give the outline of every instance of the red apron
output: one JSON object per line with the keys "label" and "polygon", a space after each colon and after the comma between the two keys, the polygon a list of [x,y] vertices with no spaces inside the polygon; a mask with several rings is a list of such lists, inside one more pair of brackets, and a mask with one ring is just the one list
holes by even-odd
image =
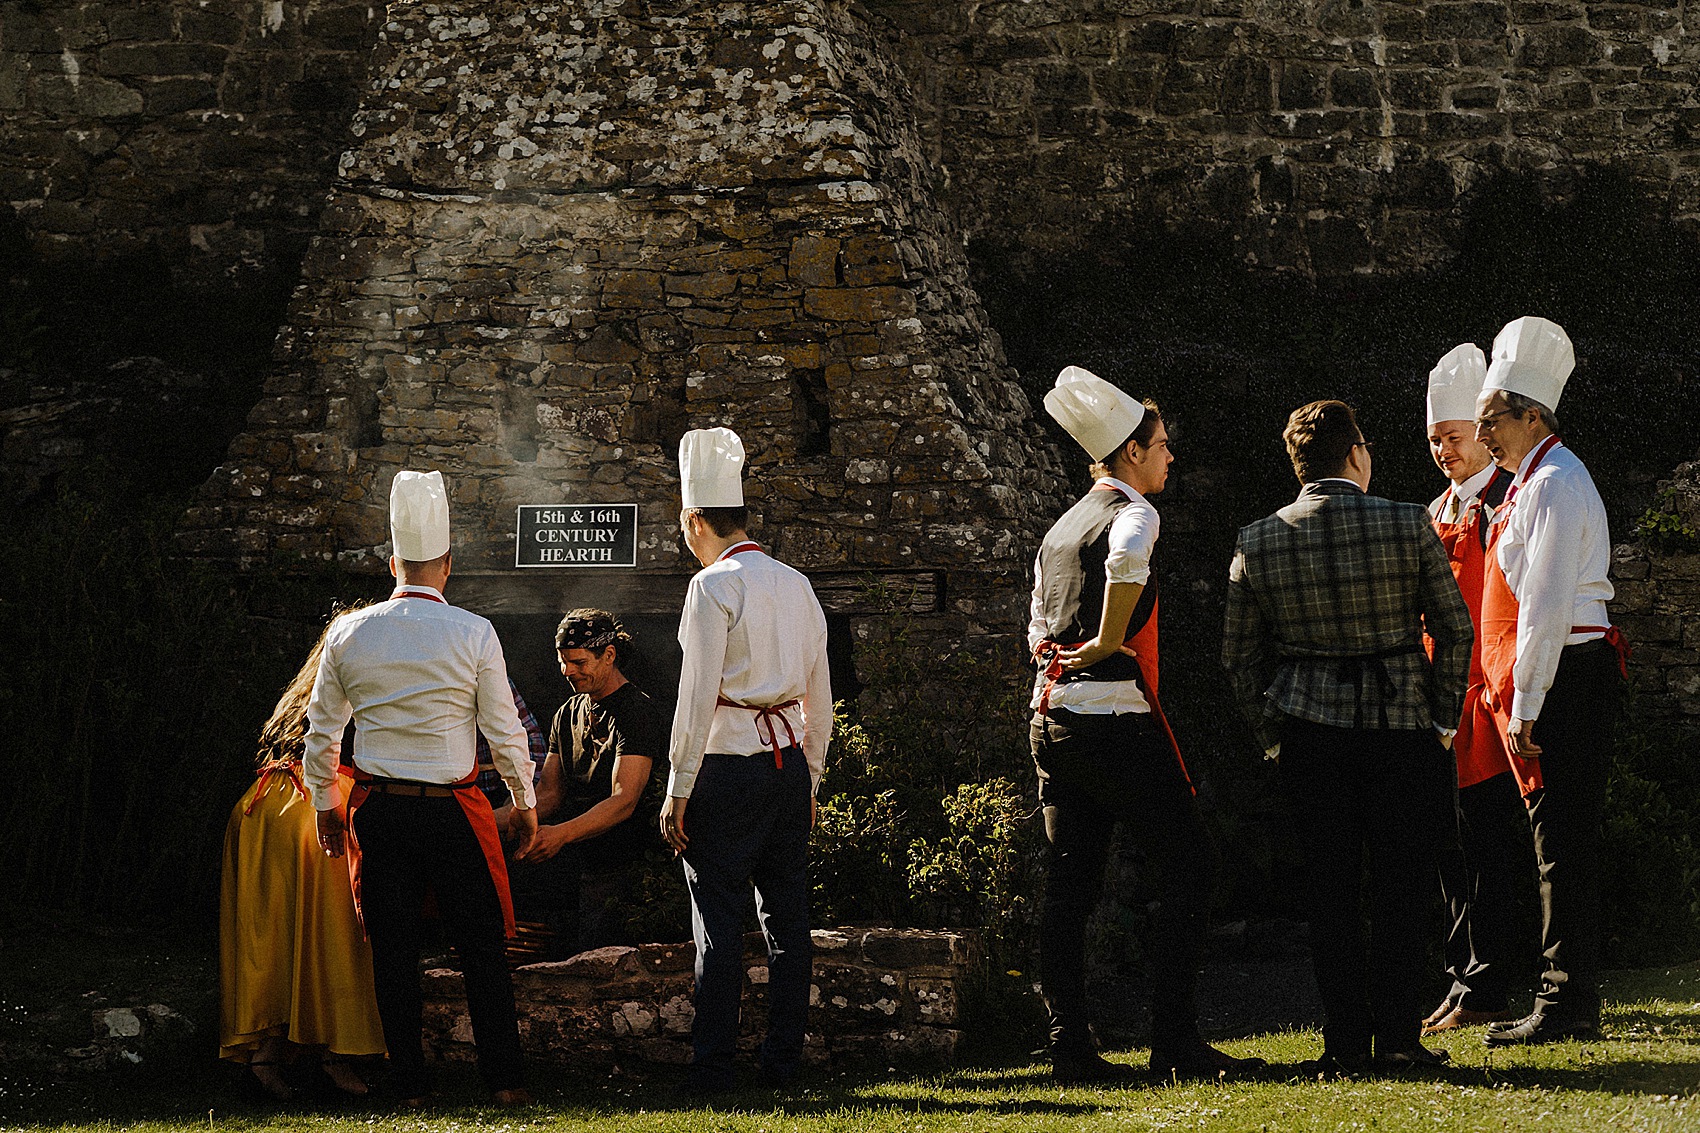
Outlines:
{"label": "red apron", "polygon": [[[504,852],[491,805],[481,790],[476,787],[477,763],[463,779],[446,785],[450,787],[476,837],[493,881],[502,910],[506,936],[515,936],[515,919]],[[353,767],[347,807],[345,841],[356,912],[363,922],[360,852],[354,833],[354,815],[370,794],[371,774]],[[392,597],[406,597],[445,602],[433,594],[399,591]]]}
{"label": "red apron", "polygon": [[[1514,484],[1495,517],[1486,565],[1479,636],[1486,687],[1485,698],[1501,735],[1509,735],[1515,686],[1514,677],[1519,607],[1498,560],[1497,543],[1514,506],[1517,492],[1560,440],[1555,434],[1542,443],[1523,476]],[[1538,760],[1526,760],[1507,755],[1525,797],[1543,784]],[[1627,677],[1628,646],[1616,626],[1572,626],[1569,632],[1603,632],[1609,645],[1617,652],[1621,672]]]}
{"label": "red apron", "polygon": [[[1154,593],[1151,608],[1147,617],[1122,644],[1119,651],[1134,658],[1138,671],[1137,682],[1151,710],[1153,717],[1159,724],[1192,791],[1196,793],[1175,736],[1158,699],[1159,662],[1158,611],[1160,598]],[[1041,715],[1048,713],[1050,693],[1064,673],[1058,654],[1063,650],[1078,648],[1083,642],[1066,645],[1044,640],[1035,651],[1035,659],[1045,664],[1046,685],[1041,695],[1039,710]],[[1093,490],[1120,491],[1111,485],[1095,484]]]}
{"label": "red apron", "polygon": [[[1506,772],[1512,764],[1492,714],[1484,702],[1485,678],[1482,662],[1482,643],[1479,631],[1471,649],[1468,684],[1453,746],[1460,788],[1472,786]],[[1482,541],[1483,504],[1479,497],[1469,504],[1458,521],[1446,522],[1436,519],[1433,525],[1447,553],[1451,568],[1470,613],[1473,626],[1481,624],[1486,553]],[[1425,646],[1432,661],[1434,641],[1425,635]],[[1449,488],[1447,503],[1453,499]]]}

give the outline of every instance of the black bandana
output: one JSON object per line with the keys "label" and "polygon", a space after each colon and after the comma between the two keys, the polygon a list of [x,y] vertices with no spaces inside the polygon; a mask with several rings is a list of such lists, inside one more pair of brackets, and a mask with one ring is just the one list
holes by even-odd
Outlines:
{"label": "black bandana", "polygon": [[610,617],[604,617],[564,621],[556,632],[556,649],[573,649],[600,650],[615,644],[622,632],[619,623]]}

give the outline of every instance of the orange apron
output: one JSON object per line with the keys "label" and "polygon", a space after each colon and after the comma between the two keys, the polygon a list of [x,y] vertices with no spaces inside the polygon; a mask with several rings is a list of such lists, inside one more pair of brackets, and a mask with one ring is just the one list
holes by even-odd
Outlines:
{"label": "orange apron", "polygon": [[[1158,615],[1159,597],[1155,591],[1156,581],[1154,575],[1148,584],[1152,589],[1152,602],[1148,615],[1123,643],[1119,651],[1132,657],[1136,661],[1137,673],[1136,680],[1154,718],[1159,724],[1192,791],[1196,793],[1175,736],[1158,699],[1159,659]],[[1064,674],[1059,655],[1062,650],[1078,648],[1083,642],[1066,645],[1047,640],[1040,643],[1034,652],[1035,660],[1044,664],[1047,683],[1042,693],[1038,710],[1041,715],[1048,714],[1050,693]],[[1119,491],[1112,486],[1094,485],[1094,490]]]}
{"label": "orange apron", "polygon": [[[1484,702],[1486,680],[1482,663],[1482,642],[1479,630],[1471,650],[1468,684],[1453,746],[1460,788],[1470,787],[1512,769],[1512,763],[1492,714]],[[1469,609],[1473,626],[1481,624],[1486,553],[1483,544],[1483,501],[1478,497],[1468,505],[1458,522],[1432,521],[1445,550],[1458,586]],[[1433,639],[1424,637],[1431,661],[1434,653]]]}
{"label": "orange apron", "polygon": [[[1479,636],[1488,707],[1502,736],[1509,734],[1515,685],[1514,676],[1519,606],[1500,565],[1496,546],[1513,507],[1519,489],[1540,465],[1548,453],[1561,442],[1555,434],[1542,443],[1523,476],[1512,487],[1494,520],[1486,565]],[[1507,754],[1525,797],[1543,784],[1538,760],[1526,760]],[[1606,641],[1618,655],[1620,670],[1627,678],[1628,645],[1616,626],[1572,626],[1570,632],[1604,632]]]}
{"label": "orange apron", "polygon": [[[450,784],[433,784],[451,788],[478,841],[494,884],[502,911],[506,935],[511,938],[516,934],[516,926],[505,856],[491,806],[484,793],[476,788],[477,763],[463,779]],[[356,911],[363,925],[362,888],[359,845],[354,835],[354,815],[370,794],[371,775],[357,768],[352,768],[353,784],[349,792],[345,826],[345,842]],[[434,595],[399,591],[391,597],[415,598],[447,603]]]}

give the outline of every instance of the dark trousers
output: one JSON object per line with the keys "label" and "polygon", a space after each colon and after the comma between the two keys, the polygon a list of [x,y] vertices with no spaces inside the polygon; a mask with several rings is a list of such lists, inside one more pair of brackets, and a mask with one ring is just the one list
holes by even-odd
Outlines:
{"label": "dark trousers", "polygon": [[1315,976],[1325,1012],[1324,1043],[1327,1054],[1345,1060],[1365,1060],[1372,1054],[1405,1052],[1418,1044],[1422,1011],[1419,998],[1425,951],[1426,914],[1435,874],[1437,845],[1451,816],[1452,757],[1431,730],[1348,729],[1289,719],[1284,728],[1280,758],[1281,781],[1293,802],[1298,837],[1308,873],[1310,936]]}
{"label": "dark trousers", "polygon": [[1511,966],[1518,956],[1516,933],[1517,888],[1520,878],[1527,884],[1530,824],[1514,777],[1508,772],[1458,790],[1456,797],[1457,838],[1446,838],[1440,848],[1440,883],[1450,922],[1445,948],[1447,971],[1453,982],[1448,996],[1455,1004],[1472,1011],[1501,1012],[1508,1008]]}
{"label": "dark trousers", "polygon": [[1050,853],[1039,940],[1041,985],[1050,1017],[1052,1051],[1067,1058],[1092,1050],[1086,983],[1086,925],[1099,900],[1109,850],[1119,822],[1156,870],[1160,903],[1151,938],[1152,1049],[1181,1052],[1200,1041],[1196,1024],[1195,989],[1214,876],[1214,852],[1191,790],[1171,747],[1147,713],[1083,715],[1055,708],[1048,716],[1034,716],[1029,730]]}
{"label": "dark trousers", "polygon": [[795,1070],[802,1055],[812,971],[807,860],[810,829],[810,775],[801,749],[787,748],[779,769],[771,753],[705,756],[683,820],[689,846],[683,856],[696,950],[692,1079],[712,1088],[731,1084],[744,978],[743,930],[753,886],[756,912],[768,953],[768,1031],[760,1052],[763,1071],[782,1078]]}
{"label": "dark trousers", "polygon": [[511,979],[506,959],[504,925],[496,889],[477,839],[458,802],[452,798],[421,798],[375,793],[356,812],[354,824],[362,855],[362,894],[365,925],[372,945],[375,994],[391,1065],[394,1089],[402,1097],[422,1096],[430,1086],[421,1045],[422,1001],[419,976],[424,900],[429,890],[461,963],[481,1075],[491,1091],[523,1087],[524,1072]]}
{"label": "dark trousers", "polygon": [[508,862],[510,886],[518,919],[543,923],[553,935],[546,958],[558,961],[591,949],[635,943],[626,925],[635,905],[632,867],[600,868],[587,864],[584,844],[570,843],[544,862]]}
{"label": "dark trousers", "polygon": [[1613,724],[1622,685],[1614,652],[1601,641],[1564,648],[1553,682],[1533,730],[1533,741],[1543,749],[1540,761],[1544,786],[1528,798],[1528,813],[1533,828],[1542,912],[1542,953],[1547,965],[1534,1009],[1558,1020],[1598,1024],[1600,1012],[1598,981],[1600,957],[1600,860]]}

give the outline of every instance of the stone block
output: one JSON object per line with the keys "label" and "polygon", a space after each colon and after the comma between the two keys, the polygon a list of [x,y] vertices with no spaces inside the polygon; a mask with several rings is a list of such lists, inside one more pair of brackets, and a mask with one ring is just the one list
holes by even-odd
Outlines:
{"label": "stone block", "polygon": [[122,83],[99,77],[85,77],[74,81],[65,75],[39,75],[32,80],[31,88],[34,104],[48,117],[69,118],[79,117],[116,118],[142,113],[145,99],[140,92]]}
{"label": "stone block", "polygon": [[867,932],[862,939],[862,955],[869,964],[893,968],[926,967],[945,965],[965,959],[967,946],[962,937],[952,933],[886,929],[875,929]]}
{"label": "stone block", "polygon": [[223,71],[228,54],[225,48],[209,44],[185,43],[158,43],[154,44],[113,44],[102,49],[99,54],[99,71],[106,76],[157,76],[218,74]]}
{"label": "stone block", "polygon": [[1439,41],[1506,39],[1508,35],[1509,12],[1503,3],[1489,2],[1431,4],[1425,10],[1424,38]]}
{"label": "stone block", "polygon": [[814,317],[835,322],[856,322],[871,323],[914,315],[916,308],[914,294],[905,288],[891,286],[852,288],[807,288],[804,293],[804,311]]}
{"label": "stone block", "polygon": [[1348,108],[1361,108],[1380,107],[1381,97],[1376,72],[1366,68],[1341,67],[1334,70],[1329,79],[1329,95],[1331,103],[1337,107]]}
{"label": "stone block", "polygon": [[664,287],[668,294],[680,294],[703,298],[719,298],[731,295],[738,287],[738,276],[725,272],[710,272],[696,275],[674,275],[666,277]]}
{"label": "stone block", "polygon": [[838,271],[839,239],[813,236],[800,236],[792,240],[788,263],[788,277],[794,283],[813,288],[833,288],[839,283]]}
{"label": "stone block", "polygon": [[1268,61],[1246,56],[1234,56],[1223,62],[1218,107],[1223,114],[1241,114],[1270,110],[1272,103],[1272,67]]}
{"label": "stone block", "polygon": [[1574,25],[1555,25],[1529,29],[1515,59],[1520,66],[1533,68],[1578,67],[1600,62],[1606,57],[1605,45],[1601,39],[1586,28]]}
{"label": "stone block", "polygon": [[654,973],[692,972],[695,962],[695,945],[691,941],[678,944],[644,944],[639,946],[638,965],[642,971]]}

